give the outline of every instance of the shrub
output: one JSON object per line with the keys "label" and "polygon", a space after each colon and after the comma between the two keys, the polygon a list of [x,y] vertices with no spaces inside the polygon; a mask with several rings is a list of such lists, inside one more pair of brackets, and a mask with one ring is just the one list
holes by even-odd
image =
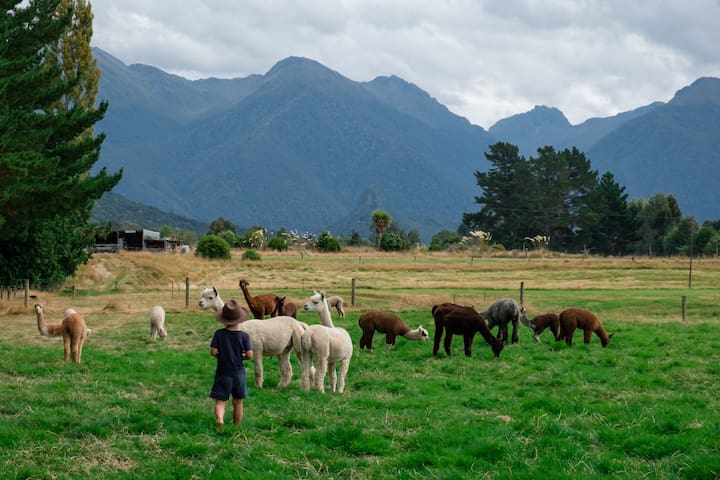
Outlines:
{"label": "shrub", "polygon": [[288,243],[286,239],[278,236],[272,238],[268,244],[268,247],[276,251],[284,251],[288,250]]}
{"label": "shrub", "polygon": [[220,259],[230,259],[230,244],[224,239],[215,235],[206,235],[199,240],[196,250],[196,254],[207,258]]}
{"label": "shrub", "polygon": [[247,249],[244,253],[242,257],[243,259],[248,260],[257,261],[261,260],[261,255],[256,251],[252,249]]}
{"label": "shrub", "polygon": [[381,243],[381,249],[387,251],[393,251],[406,250],[410,248],[410,245],[408,241],[403,239],[399,234],[392,232],[383,235]]}
{"label": "shrub", "polygon": [[342,249],[337,239],[332,236],[328,231],[324,231],[318,236],[316,246],[319,251],[326,252],[338,252]]}

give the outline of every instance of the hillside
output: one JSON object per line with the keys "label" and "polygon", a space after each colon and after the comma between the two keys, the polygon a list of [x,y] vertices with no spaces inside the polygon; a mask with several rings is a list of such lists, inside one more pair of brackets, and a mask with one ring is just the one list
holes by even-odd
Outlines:
{"label": "hillside", "polygon": [[111,222],[114,228],[119,228],[125,224],[135,224],[143,228],[158,230],[164,226],[169,226],[176,230],[191,231],[203,236],[208,230],[209,224],[175,214],[165,212],[150,206],[131,201],[120,195],[113,192],[108,192],[95,203],[90,219],[100,225]]}

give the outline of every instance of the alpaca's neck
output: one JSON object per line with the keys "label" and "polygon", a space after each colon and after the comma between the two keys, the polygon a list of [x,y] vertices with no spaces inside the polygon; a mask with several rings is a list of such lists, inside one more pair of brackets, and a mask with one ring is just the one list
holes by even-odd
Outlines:
{"label": "alpaca's neck", "polygon": [[255,297],[252,297],[247,286],[245,285],[244,284],[241,288],[242,291],[246,301],[250,304],[254,298]]}
{"label": "alpaca's neck", "polygon": [[223,307],[225,303],[218,294],[215,298],[214,302],[211,306],[212,309],[216,312],[220,311]]}
{"label": "alpaca's neck", "polygon": [[37,321],[37,327],[39,331],[42,336],[48,336],[48,332],[46,322],[45,324],[43,313],[42,311],[36,311]]}
{"label": "alpaca's neck", "polygon": [[321,323],[322,324],[328,327],[334,328],[334,325],[328,304],[326,299],[323,299],[323,305],[319,311],[318,311]]}
{"label": "alpaca's neck", "polygon": [[422,338],[422,332],[419,328],[417,329],[408,331],[407,333],[403,335],[403,337],[409,340],[421,340]]}

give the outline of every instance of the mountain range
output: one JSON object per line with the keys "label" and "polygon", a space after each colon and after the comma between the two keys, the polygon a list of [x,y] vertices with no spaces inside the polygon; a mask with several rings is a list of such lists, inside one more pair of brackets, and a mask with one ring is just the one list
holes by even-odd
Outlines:
{"label": "mountain range", "polygon": [[719,172],[720,80],[706,77],[681,90],[667,103],[658,102],[609,118],[592,119],[573,127],[558,109],[543,107],[502,120],[486,130],[453,113],[417,86],[392,75],[367,82],[355,82],[313,60],[293,56],[276,63],[267,73],[243,78],[189,80],[147,65],[126,65],[105,51],[93,50],[101,73],[98,99],[109,101],[109,109],[95,130],[107,133],[97,168],[124,169],[124,177],[113,192],[133,201],[206,224],[221,216],[244,228],[252,225],[317,233],[325,229],[334,234],[369,233],[371,211],[379,208],[387,211],[404,230],[417,229],[424,241],[443,228],[456,229],[464,213],[478,210],[473,198],[481,193],[472,174],[490,167],[484,155],[490,144],[504,140],[518,145],[525,156],[541,146],[552,145],[561,148],[576,146],[586,152],[596,170],[610,170],[633,198],[647,198],[657,192],[672,193],[678,198],[682,211],[701,220],[720,217],[716,206],[712,204],[714,180]]}

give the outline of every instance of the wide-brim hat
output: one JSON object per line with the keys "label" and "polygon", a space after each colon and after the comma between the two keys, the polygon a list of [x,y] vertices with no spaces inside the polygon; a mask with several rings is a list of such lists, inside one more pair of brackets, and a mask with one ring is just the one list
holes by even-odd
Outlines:
{"label": "wide-brim hat", "polygon": [[242,322],[248,319],[249,313],[246,309],[241,306],[234,300],[230,300],[224,304],[223,308],[216,312],[216,320],[224,325],[229,326]]}

